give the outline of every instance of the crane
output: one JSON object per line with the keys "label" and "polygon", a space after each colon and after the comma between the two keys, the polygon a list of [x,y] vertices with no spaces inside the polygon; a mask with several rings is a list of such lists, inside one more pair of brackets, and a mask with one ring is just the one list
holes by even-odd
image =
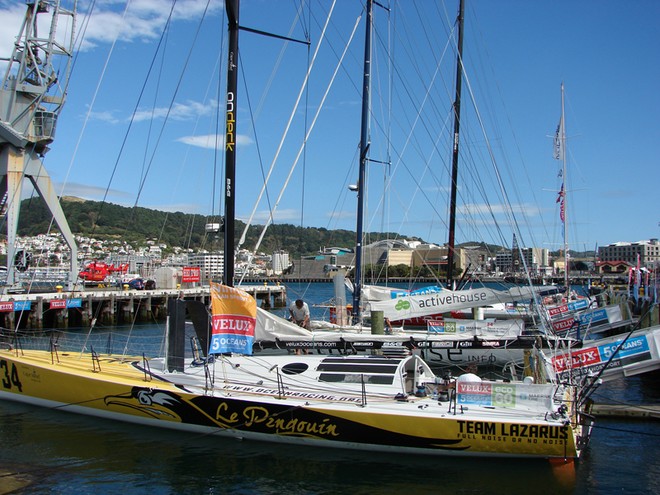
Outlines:
{"label": "crane", "polygon": [[[63,212],[55,189],[42,161],[54,139],[58,117],[65,102],[72,60],[77,4],[77,0],[73,0],[71,8],[64,8],[59,0],[26,0],[26,12],[10,57],[6,60],[6,69],[0,89],[0,212],[6,216],[7,238],[7,279],[5,292],[16,283],[16,272],[28,269],[29,259],[25,252],[18,250],[16,245],[21,196],[24,179],[29,179],[35,190],[45,202],[70,250],[69,290],[78,276],[77,245]],[[42,16],[51,18],[47,35],[40,36],[39,27],[48,24],[39,21]]]}

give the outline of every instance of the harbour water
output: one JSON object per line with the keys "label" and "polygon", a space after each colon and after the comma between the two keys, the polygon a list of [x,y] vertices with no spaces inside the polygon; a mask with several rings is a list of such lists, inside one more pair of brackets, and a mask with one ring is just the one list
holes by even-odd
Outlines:
{"label": "harbour water", "polygon": [[[185,434],[80,416],[60,410],[46,409],[0,401],[0,493],[51,494],[252,494],[396,494],[400,493],[503,494],[527,493],[558,494],[660,493],[660,422],[648,420],[599,419],[590,445],[573,470],[554,467],[545,461],[426,457],[287,446]],[[657,374],[606,383],[596,392],[595,401],[605,403],[660,404],[660,378]],[[325,301],[333,295],[330,284],[313,284],[308,287],[288,287],[289,299],[302,295],[310,304]],[[138,328],[116,330],[136,334],[157,332],[162,324],[154,324]],[[312,306],[314,313],[322,310]]]}

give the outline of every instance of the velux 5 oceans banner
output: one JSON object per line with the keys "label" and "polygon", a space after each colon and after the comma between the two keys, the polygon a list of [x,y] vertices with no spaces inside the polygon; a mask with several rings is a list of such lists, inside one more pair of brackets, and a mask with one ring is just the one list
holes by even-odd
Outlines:
{"label": "velux 5 oceans banner", "polygon": [[256,300],[243,290],[211,282],[212,310],[212,334],[210,344],[209,354],[228,353],[252,354],[252,348],[254,340],[256,320]]}

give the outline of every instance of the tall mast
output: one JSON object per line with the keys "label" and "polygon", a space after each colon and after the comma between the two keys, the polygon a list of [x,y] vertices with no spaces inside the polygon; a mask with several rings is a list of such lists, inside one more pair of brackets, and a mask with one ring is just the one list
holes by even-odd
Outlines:
{"label": "tall mast", "polygon": [[568,184],[567,179],[566,148],[565,113],[564,112],[564,86],[562,81],[561,88],[561,113],[560,122],[558,130],[559,148],[559,157],[562,161],[562,189],[560,193],[561,205],[560,203],[561,214],[561,218],[563,225],[563,234],[564,246],[563,244],[565,262],[564,277],[565,287],[567,298],[570,293],[569,276],[569,267],[570,265],[568,251],[568,240],[567,233],[566,210],[567,206],[566,201],[567,193],[566,189]]}
{"label": "tall mast", "polygon": [[459,8],[459,12],[457,20],[458,26],[458,46],[456,70],[456,89],[454,107],[454,127],[453,138],[452,169],[450,211],[448,241],[447,274],[447,287],[452,289],[453,283],[453,270],[455,246],[456,201],[457,191],[459,145],[460,111],[462,79],[462,58],[463,36],[464,6],[464,0],[460,0]]}
{"label": "tall mast", "polygon": [[362,104],[359,173],[357,193],[357,216],[356,239],[355,274],[353,297],[353,314],[356,319],[360,317],[360,306],[362,279],[362,257],[363,225],[365,186],[365,173],[369,144],[369,120],[370,98],[372,26],[372,14],[373,0],[367,0],[366,9],[366,23],[365,46]]}
{"label": "tall mast", "polygon": [[225,143],[225,185],[224,246],[224,262],[223,283],[228,286],[233,286],[234,282],[235,230],[235,194],[236,144],[236,116],[238,69],[239,0],[225,0],[228,22],[228,49],[227,72],[226,120]]}

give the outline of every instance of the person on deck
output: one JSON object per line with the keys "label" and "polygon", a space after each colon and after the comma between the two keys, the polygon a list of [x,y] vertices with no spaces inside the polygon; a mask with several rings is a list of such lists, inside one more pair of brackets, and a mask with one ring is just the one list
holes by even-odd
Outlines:
{"label": "person on deck", "polygon": [[310,316],[310,311],[307,303],[306,303],[301,299],[297,299],[289,308],[290,316],[291,314],[290,320],[295,323],[299,326],[309,330]]}

